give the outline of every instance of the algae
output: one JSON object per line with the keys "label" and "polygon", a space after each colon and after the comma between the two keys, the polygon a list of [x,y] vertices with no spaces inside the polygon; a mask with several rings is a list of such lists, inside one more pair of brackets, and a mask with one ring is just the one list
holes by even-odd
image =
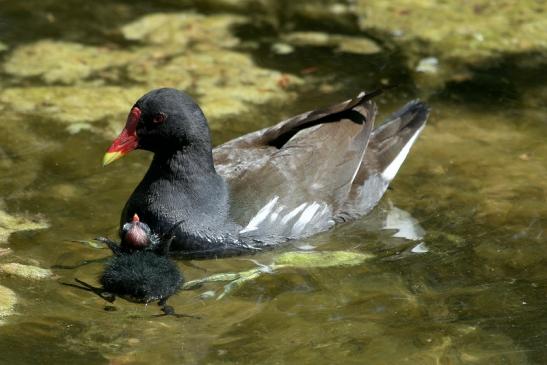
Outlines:
{"label": "algae", "polygon": [[250,106],[295,98],[294,94],[285,89],[287,84],[294,86],[302,83],[301,79],[294,75],[285,75],[278,71],[258,67],[248,54],[229,50],[239,45],[240,40],[231,33],[232,26],[248,21],[244,17],[229,15],[218,15],[206,17],[189,13],[179,14],[153,14],[122,27],[123,34],[129,39],[139,41],[150,45],[161,44],[164,52],[171,48],[174,56],[166,62],[149,60],[147,66],[130,66],[128,74],[147,80],[149,84],[156,83],[164,77],[175,77],[173,86],[193,89],[206,115],[214,120],[249,110]]}
{"label": "algae", "polygon": [[33,280],[41,280],[50,278],[54,275],[51,270],[42,268],[36,266],[30,265],[26,265],[18,263],[13,262],[13,263],[0,264],[0,273],[13,276],[19,277],[24,279]]}
{"label": "algae", "polygon": [[65,123],[77,123],[102,121],[113,118],[118,124],[122,115],[126,115],[128,109],[146,90],[145,88],[133,87],[105,86],[101,87],[85,86],[34,86],[32,87],[14,87],[3,90],[0,94],[0,102],[15,112],[45,117],[54,121]]}
{"label": "algae", "polygon": [[129,63],[135,56],[131,52],[112,49],[105,47],[88,46],[71,42],[63,42],[51,40],[42,40],[37,42],[17,47],[9,56],[4,64],[4,71],[11,75],[19,77],[41,77],[46,83],[75,84],[90,77],[94,73],[109,68],[120,66]]}
{"label": "algae", "polygon": [[296,269],[306,269],[351,266],[356,266],[373,257],[373,255],[347,251],[331,251],[329,252],[287,252],[274,257],[272,265],[266,265],[258,264],[258,267],[253,269],[236,273],[222,273],[216,274],[200,279],[194,280],[187,282],[183,285],[183,290],[191,290],[200,287],[205,283],[229,281],[224,287],[224,291],[216,298],[219,300],[241,287],[246,283],[259,277],[265,273],[271,274],[278,270],[291,268]]}
{"label": "algae", "polygon": [[247,20],[243,17],[232,15],[217,15],[207,16],[191,13],[166,14],[160,13],[158,14],[151,14],[143,17],[122,27],[121,31],[126,39],[134,41],[139,41],[150,44],[159,44],[166,52],[173,46],[173,51],[179,52],[184,49],[191,48],[195,44],[200,45],[205,44],[209,44],[221,47],[231,48],[239,44],[239,39],[232,34],[231,29],[234,25],[241,24]]}
{"label": "algae", "polygon": [[469,66],[478,64],[489,58],[495,58],[505,53],[527,53],[547,49],[547,19],[545,15],[547,8],[544,2],[529,1],[490,3],[478,0],[462,2],[451,1],[443,2],[427,0],[409,0],[394,2],[359,0],[355,8],[361,30],[376,32],[381,37],[399,46],[408,59],[408,65],[412,70],[419,65],[421,59],[425,57],[434,57],[439,59],[440,79],[458,79],[469,70]]}
{"label": "algae", "polygon": [[394,3],[381,1],[368,1],[360,0],[357,6],[361,28],[383,30],[395,35],[395,39],[401,41],[428,41],[435,53],[447,58],[456,58],[470,62],[506,51],[511,52],[523,52],[547,47],[547,35],[544,30],[547,24],[544,14],[546,8],[543,2],[528,1],[497,3],[487,3],[478,0],[463,2],[446,2],[406,0]]}
{"label": "algae", "polygon": [[17,297],[15,293],[10,289],[4,286],[0,285],[0,318],[13,314],[15,305],[17,304]]}
{"label": "algae", "polygon": [[[240,40],[230,31],[233,25],[242,23],[246,18],[230,15],[205,16],[189,13],[173,14],[151,14],[122,27],[122,34],[129,40],[140,42],[127,49],[122,49],[84,45],[72,42],[43,40],[18,47],[10,54],[4,65],[4,69],[9,75],[20,78],[38,77],[51,86],[35,85],[6,87],[0,93],[0,106],[20,113],[43,116],[59,122],[78,124],[69,128],[70,133],[92,128],[87,123],[115,119],[118,125],[132,103],[150,89],[160,87],[173,87],[192,91],[209,117],[213,120],[247,111],[255,105],[278,101],[283,101],[296,96],[289,90],[302,82],[301,78],[257,66],[249,55],[229,49],[238,46]],[[116,85],[125,78],[133,83],[129,87]]]}
{"label": "algae", "polygon": [[323,268],[341,266],[355,266],[373,257],[373,255],[347,251],[334,251],[326,252],[291,252],[280,254],[274,258],[274,268],[288,267],[297,268]]}
{"label": "algae", "polygon": [[37,219],[32,220],[26,217],[18,215],[11,215],[4,210],[2,210],[0,205],[0,244],[6,243],[9,237],[12,233],[20,231],[33,230],[44,229],[50,227],[45,221]]}

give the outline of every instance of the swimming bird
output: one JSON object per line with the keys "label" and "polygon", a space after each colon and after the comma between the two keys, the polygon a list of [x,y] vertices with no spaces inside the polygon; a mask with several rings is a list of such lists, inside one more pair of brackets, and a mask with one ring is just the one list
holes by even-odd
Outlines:
{"label": "swimming bird", "polygon": [[197,103],[185,92],[170,88],[151,90],[139,99],[130,110],[125,126],[105,154],[103,161],[104,166],[138,148],[155,153],[150,167],[126,203],[121,216],[121,227],[136,213],[160,236],[179,222],[170,250],[186,257],[217,257],[251,252],[330,229],[337,223],[355,219],[368,213],[381,199],[426,123],[430,108],[424,103],[416,100],[408,103],[378,127],[374,128],[377,107],[372,98],[382,92],[360,93],[354,98],[322,109],[310,111],[285,120],[271,127],[256,131],[227,142],[213,149],[207,120]]}
{"label": "swimming bird", "polygon": [[114,302],[117,296],[136,303],[148,303],[157,301],[165,315],[188,316],[176,314],[173,308],[167,304],[168,298],[177,293],[184,282],[183,276],[176,264],[168,255],[169,249],[174,236],[161,239],[154,235],[146,224],[140,221],[137,215],[134,215],[131,221],[125,224],[122,229],[122,240],[120,244],[103,237],[99,238],[100,241],[106,243],[113,253],[99,279],[101,287],[95,287],[79,279],[75,279],[77,284],[67,283],[62,284],[92,292],[109,302]]}

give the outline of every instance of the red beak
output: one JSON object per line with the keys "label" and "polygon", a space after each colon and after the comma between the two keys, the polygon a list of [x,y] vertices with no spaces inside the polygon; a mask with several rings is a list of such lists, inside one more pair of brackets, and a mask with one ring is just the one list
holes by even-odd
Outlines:
{"label": "red beak", "polygon": [[125,127],[120,134],[114,141],[105,154],[103,160],[103,166],[105,166],[129,153],[138,147],[138,137],[136,133],[136,129],[141,115],[141,110],[134,106],[129,113]]}

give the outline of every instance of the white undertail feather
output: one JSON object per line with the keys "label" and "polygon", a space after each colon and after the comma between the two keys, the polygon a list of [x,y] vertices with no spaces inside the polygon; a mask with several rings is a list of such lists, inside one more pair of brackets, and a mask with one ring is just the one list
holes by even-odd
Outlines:
{"label": "white undertail feather", "polygon": [[402,164],[406,158],[411,148],[418,136],[425,126],[425,125],[421,126],[408,141],[395,158],[384,170],[381,175],[385,180],[389,181],[393,180]]}
{"label": "white undertail feather", "polygon": [[378,203],[382,197],[401,166],[417,138],[425,126],[425,125],[417,130],[407,142],[396,156],[382,172],[372,173],[364,182],[360,188],[358,188],[358,194],[353,203],[353,208],[356,213],[360,215],[368,214]]}

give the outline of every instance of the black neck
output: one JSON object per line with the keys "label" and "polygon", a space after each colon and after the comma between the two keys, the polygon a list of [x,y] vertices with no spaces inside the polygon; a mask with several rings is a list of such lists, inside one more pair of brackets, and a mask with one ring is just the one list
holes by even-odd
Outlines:
{"label": "black neck", "polygon": [[214,166],[212,152],[210,147],[190,146],[185,146],[179,150],[173,151],[164,151],[155,153],[153,160],[146,175],[154,176],[155,180],[159,176],[176,181],[187,181],[195,177],[204,177],[210,175],[216,175],[216,171]]}

